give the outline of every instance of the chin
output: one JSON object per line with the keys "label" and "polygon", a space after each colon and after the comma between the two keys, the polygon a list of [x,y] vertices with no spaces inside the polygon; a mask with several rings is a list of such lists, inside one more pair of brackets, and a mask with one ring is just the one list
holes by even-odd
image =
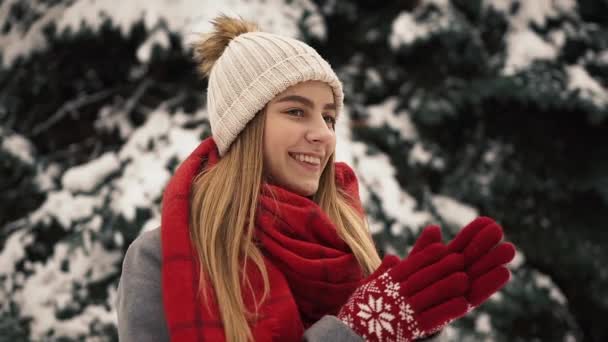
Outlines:
{"label": "chin", "polygon": [[317,193],[318,188],[318,184],[301,184],[297,185],[294,185],[289,187],[290,190],[302,196],[312,196]]}

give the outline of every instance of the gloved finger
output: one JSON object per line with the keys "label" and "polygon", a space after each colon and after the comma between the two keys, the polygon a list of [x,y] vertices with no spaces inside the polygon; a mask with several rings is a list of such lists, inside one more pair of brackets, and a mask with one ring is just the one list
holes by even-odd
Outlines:
{"label": "gloved finger", "polygon": [[392,277],[395,281],[400,282],[406,279],[415,272],[442,259],[447,253],[447,247],[441,243],[435,243],[430,245],[426,248],[419,252],[402,260],[399,264],[395,265],[389,272]]}
{"label": "gloved finger", "polygon": [[499,266],[481,276],[471,280],[471,285],[470,290],[466,297],[472,306],[476,307],[489,298],[493,294],[499,290],[509,281],[511,274],[509,270],[504,266]]}
{"label": "gloved finger", "polygon": [[516,252],[514,245],[508,242],[503,242],[476,261],[466,270],[467,274],[472,278],[476,278],[498,266],[506,264],[513,260]]}
{"label": "gloved finger", "polygon": [[433,330],[446,324],[454,320],[462,317],[467,313],[468,303],[464,297],[458,297],[430,308],[424,311],[417,316],[418,326],[424,331]]}
{"label": "gloved finger", "polygon": [[387,254],[383,259],[381,263],[377,269],[369,276],[369,279],[374,279],[376,278],[383,273],[394,266],[398,263],[399,263],[400,259],[398,256]]}
{"label": "gloved finger", "polygon": [[464,259],[462,255],[458,253],[453,253],[432,264],[410,275],[402,284],[400,293],[401,293],[405,296],[409,297],[433,284],[438,282],[456,272],[464,271]]}
{"label": "gloved finger", "polygon": [[488,217],[481,216],[475,219],[464,227],[455,237],[448,245],[448,249],[452,252],[462,252],[474,237],[478,233],[487,225],[495,222],[494,220]]}
{"label": "gloved finger", "polygon": [[497,223],[492,223],[481,230],[472,240],[468,245],[463,252],[465,259],[465,265],[468,267],[497,245],[501,240],[503,236],[502,228]]}
{"label": "gloved finger", "polygon": [[469,277],[463,272],[457,272],[429,285],[409,298],[408,301],[416,312],[421,312],[447,301],[451,300],[452,298],[464,296],[469,289]]}
{"label": "gloved finger", "polygon": [[442,241],[442,235],[440,227],[436,225],[430,225],[425,227],[420,235],[417,239],[412,249],[409,253],[408,256],[414,255],[428,246],[433,243],[437,243]]}

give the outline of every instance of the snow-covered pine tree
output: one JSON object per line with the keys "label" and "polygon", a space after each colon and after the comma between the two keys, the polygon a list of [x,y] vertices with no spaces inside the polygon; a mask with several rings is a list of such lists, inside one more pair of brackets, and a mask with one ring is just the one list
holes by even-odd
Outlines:
{"label": "snow-covered pine tree", "polygon": [[218,5],[196,1],[136,0],[121,2],[106,0],[4,1],[0,5],[0,172],[0,340],[116,340],[114,298],[124,250],[141,231],[158,226],[161,192],[173,169],[209,131],[204,106],[205,83],[196,76],[187,46],[191,31],[206,31],[207,21],[221,11],[257,20],[264,29],[308,40],[326,56],[342,77],[347,91],[347,109],[338,125],[338,159],[352,163],[360,178],[362,195],[377,242],[383,251],[403,253],[426,222],[442,222],[448,236],[481,212],[499,219],[520,249],[520,257],[514,265],[514,281],[490,302],[447,329],[451,340],[604,340],[608,330],[596,320],[606,314],[606,253],[598,248],[607,238],[601,229],[608,221],[604,213],[608,202],[606,123],[608,62],[605,1],[465,1],[455,0],[385,1],[380,8],[374,1],[232,0]]}
{"label": "snow-covered pine tree", "polygon": [[[414,197],[418,206],[442,219],[450,216],[437,200],[438,194],[469,204],[483,214],[495,217],[504,225],[507,234],[524,253],[511,284],[496,299],[458,323],[462,339],[529,340],[569,340],[602,341],[608,338],[608,331],[601,321],[608,311],[604,298],[608,295],[607,269],[608,253],[601,246],[608,244],[608,236],[602,228],[607,224],[608,152],[608,4],[604,1],[496,1],[423,0],[407,2],[387,0],[380,8],[370,1],[332,3],[324,12],[330,27],[327,41],[319,44],[326,54],[336,56],[344,65],[346,84],[350,87],[352,116],[359,123],[353,129],[354,136],[376,154],[386,155],[396,168],[399,185]],[[381,217],[386,224],[378,240],[393,241],[392,220]]]}

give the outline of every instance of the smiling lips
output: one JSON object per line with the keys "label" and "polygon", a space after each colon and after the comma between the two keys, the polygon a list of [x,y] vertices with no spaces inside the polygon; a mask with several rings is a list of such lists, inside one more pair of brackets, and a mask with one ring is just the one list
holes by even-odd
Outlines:
{"label": "smiling lips", "polygon": [[321,158],[319,157],[306,154],[298,153],[289,153],[290,156],[297,161],[303,166],[310,170],[314,170],[315,171],[319,169],[321,162]]}

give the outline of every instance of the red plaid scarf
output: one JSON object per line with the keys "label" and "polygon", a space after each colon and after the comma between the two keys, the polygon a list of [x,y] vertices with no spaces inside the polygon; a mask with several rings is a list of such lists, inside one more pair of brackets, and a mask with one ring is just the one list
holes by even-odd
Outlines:
{"label": "red plaid scarf", "polygon": [[[274,185],[265,184],[261,192],[255,234],[263,252],[270,282],[270,296],[260,308],[261,318],[250,324],[255,341],[296,341],[301,339],[303,330],[326,314],[336,314],[340,307],[359,284],[363,277],[361,269],[349,248],[337,234],[330,220],[315,202]],[[224,341],[225,337],[215,297],[211,291],[211,314],[206,310],[197,294],[199,275],[197,256],[189,237],[189,203],[192,179],[200,170],[202,161],[206,160],[208,166],[215,164],[219,158],[216,146],[211,137],[202,142],[178,168],[166,188],[163,197],[161,226],[162,248],[162,285],[164,309],[172,341]],[[353,205],[361,212],[356,178],[352,170],[344,163],[335,163],[337,185],[351,195]],[[258,299],[262,291],[262,280],[252,262],[247,268],[247,273]],[[248,290],[243,289],[243,297],[248,309],[253,310],[253,301]]]}

